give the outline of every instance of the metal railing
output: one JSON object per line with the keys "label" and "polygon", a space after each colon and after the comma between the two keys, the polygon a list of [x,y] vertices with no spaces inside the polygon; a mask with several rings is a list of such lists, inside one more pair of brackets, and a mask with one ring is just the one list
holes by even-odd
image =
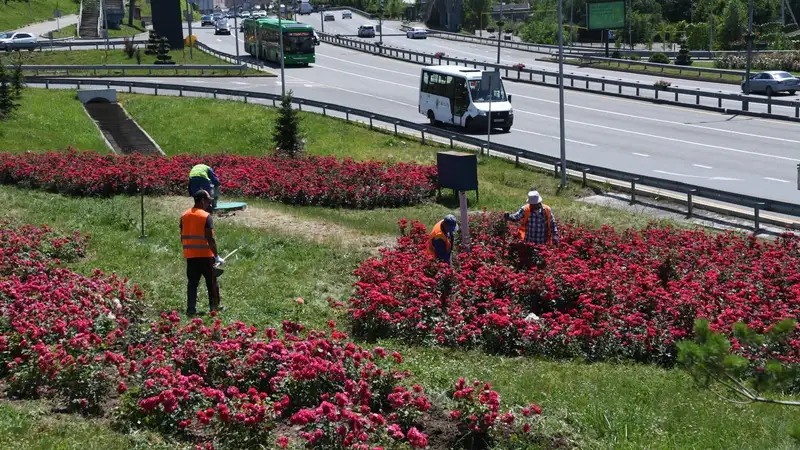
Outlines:
{"label": "metal railing", "polygon": [[235,55],[220,51],[210,47],[198,41],[195,41],[195,48],[201,51],[233,64],[240,64],[244,67],[266,72],[265,76],[276,76],[267,70],[265,66],[243,60],[250,55],[246,53],[241,54],[239,60]]}
{"label": "metal railing", "polygon": [[[34,77],[41,72],[65,72],[67,76],[71,72],[91,72],[96,75],[98,71],[105,71],[120,72],[123,77],[127,71],[138,71],[147,70],[151,75],[153,71],[162,72],[173,71],[177,74],[182,71],[199,71],[203,74],[207,71],[212,71],[239,72],[240,75],[249,68],[245,65],[189,65],[145,64],[141,65],[131,64],[113,64],[109,65],[22,65],[23,72],[34,72]],[[15,66],[9,64],[8,68],[12,70]]]}
{"label": "metal railing", "polygon": [[[88,42],[84,41],[56,41],[52,42],[48,40],[46,41],[40,41],[36,43],[35,50],[46,50],[57,47],[58,48],[66,48],[71,51],[75,47],[83,48],[86,47],[95,47],[96,50],[105,49],[106,44],[105,40],[99,41],[97,40]],[[125,44],[123,40],[109,40],[109,48],[123,48]],[[136,45],[148,44],[148,40],[133,40],[132,43]]]}
{"label": "metal railing", "polygon": [[[759,97],[729,92],[703,90],[698,88],[684,88],[677,86],[662,87],[655,84],[611,78],[570,73],[564,73],[565,86],[570,89],[604,93],[621,97],[663,102],[685,107],[708,109],[725,113],[756,115],[762,117],[786,120],[800,120],[800,101],[777,99],[771,96]],[[540,85],[557,86],[559,75],[556,70],[532,69],[516,66],[500,65],[483,61],[471,60],[377,45],[363,41],[350,39],[319,32],[320,39],[328,43],[380,56],[423,65],[456,65],[486,70],[498,69],[506,80]],[[767,105],[767,113],[748,112],[750,103]],[[788,108],[780,114],[773,113],[774,106]],[[737,104],[738,108],[725,108],[722,101]],[[703,105],[700,99],[711,99],[716,105]],[[653,97],[644,97],[641,93],[651,93]],[[690,102],[680,101],[682,97]],[[606,89],[612,87],[617,89]]]}
{"label": "metal railing", "polygon": [[[800,205],[786,202],[733,193],[711,188],[660,178],[641,175],[574,161],[567,161],[567,170],[571,171],[586,184],[587,178],[612,180],[629,185],[632,203],[636,201],[637,188],[646,187],[685,196],[688,207],[688,218],[693,216],[693,199],[701,198],[752,209],[753,213],[745,215],[739,211],[732,214],[747,217],[754,219],[754,230],[759,231],[762,223],[771,223],[798,228],[800,223],[777,217],[762,217],[761,212],[767,211],[796,218],[800,217]],[[376,123],[383,124],[398,134],[398,128],[420,132],[423,145],[432,135],[450,143],[451,149],[457,143],[480,149],[481,153],[497,152],[512,158],[519,164],[521,160],[527,160],[551,167],[558,173],[560,165],[560,158],[494,142],[488,144],[484,139],[439,128],[368,111],[330,103],[296,97],[292,97],[292,101],[301,110],[311,107],[322,111],[323,116],[333,111],[343,114],[348,121],[353,117],[359,117],[372,128]],[[271,100],[274,107],[281,101],[281,95],[258,92],[174,84],[111,80],[75,80],[42,77],[38,79],[28,79],[29,84],[43,84],[49,89],[51,85],[84,86],[122,87],[133,93],[133,88],[153,90],[155,95],[165,91],[176,93],[181,96],[186,92],[212,94],[215,99],[220,95],[232,98],[240,98],[246,103],[250,99]]]}
{"label": "metal railing", "polygon": [[699,77],[703,74],[712,74],[717,75],[721,79],[726,75],[739,77],[742,82],[745,78],[747,74],[743,71],[701,67],[697,67],[673,64],[654,63],[647,61],[638,61],[626,59],[598,57],[589,55],[583,55],[579,57],[582,64],[590,64],[594,62],[616,64],[618,68],[625,64],[629,70],[632,65],[644,66],[644,71],[648,71],[648,68],[653,68],[654,74],[663,73],[667,69],[678,72],[678,75],[690,75]]}

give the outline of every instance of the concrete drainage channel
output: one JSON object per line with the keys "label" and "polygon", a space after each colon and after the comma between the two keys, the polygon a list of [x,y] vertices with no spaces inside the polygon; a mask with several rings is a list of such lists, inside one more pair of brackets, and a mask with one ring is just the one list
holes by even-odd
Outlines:
{"label": "concrete drainage channel", "polygon": [[[791,229],[800,230],[800,223],[794,215],[774,213],[764,213],[765,205],[761,203],[755,208],[755,216],[749,204],[738,204],[698,197],[691,194],[643,185],[637,177],[633,182],[600,176],[588,169],[578,170],[568,169],[567,174],[575,179],[582,180],[585,186],[589,182],[601,183],[614,191],[603,194],[599,188],[594,191],[610,200],[599,200],[597,196],[584,200],[590,203],[600,203],[604,206],[629,210],[633,208],[648,215],[693,223],[704,226],[725,229],[735,229],[774,234]],[[399,119],[390,121],[384,116],[373,121],[374,115],[351,109],[299,99],[299,110],[318,112],[337,118],[366,124],[370,127],[413,140],[419,140],[419,125],[408,123],[404,126]],[[474,139],[467,139],[454,133],[450,138],[446,130],[434,131],[422,126],[422,142],[431,141],[453,148],[458,147],[489,156],[498,156],[515,161],[517,165],[523,164],[551,171],[559,177],[558,167],[552,164],[525,158],[524,152],[510,153],[506,151],[487,150],[484,144],[473,144]],[[161,89],[150,83],[137,83],[137,89],[155,90],[156,95],[178,96],[191,93],[208,97],[208,93],[196,87],[184,86],[165,85]],[[244,100],[266,106],[276,106],[275,99],[258,97],[255,93],[231,90],[213,91],[213,98],[240,100],[244,94]],[[83,86],[98,85],[111,87],[115,82],[92,80],[48,80],[51,88],[55,84],[69,89],[82,82]],[[133,92],[131,83],[116,87]],[[45,80],[30,80],[29,85],[45,84]],[[648,198],[646,202],[641,201],[643,197]]]}
{"label": "concrete drainage channel", "polygon": [[103,89],[101,90],[78,90],[78,98],[83,104],[85,110],[95,123],[105,140],[109,148],[118,155],[125,155],[136,153],[147,155],[165,155],[158,145],[130,116],[117,101],[117,91],[113,89]]}

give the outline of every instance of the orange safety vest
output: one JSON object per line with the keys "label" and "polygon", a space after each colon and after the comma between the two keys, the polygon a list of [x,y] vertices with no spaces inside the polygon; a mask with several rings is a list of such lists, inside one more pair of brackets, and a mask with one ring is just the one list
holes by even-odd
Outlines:
{"label": "orange safety vest", "polygon": [[[521,240],[525,241],[527,226],[528,221],[533,211],[530,204],[526,204],[524,214],[519,226],[518,231]],[[543,209],[545,214],[546,228],[546,239],[548,245],[552,245],[552,241],[551,216],[551,210],[549,206],[543,204]]]}
{"label": "orange safety vest", "polygon": [[449,253],[451,249],[451,243],[446,234],[441,230],[443,221],[439,221],[434,227],[429,236],[428,242],[427,251],[430,256],[435,258],[436,254],[435,249],[433,244],[434,240],[440,239],[444,241],[446,246],[446,249]]}
{"label": "orange safety vest", "polygon": [[214,257],[205,234],[205,226],[209,213],[199,208],[190,208],[183,213],[181,217],[181,238],[184,258],[199,258],[206,257],[210,258]]}

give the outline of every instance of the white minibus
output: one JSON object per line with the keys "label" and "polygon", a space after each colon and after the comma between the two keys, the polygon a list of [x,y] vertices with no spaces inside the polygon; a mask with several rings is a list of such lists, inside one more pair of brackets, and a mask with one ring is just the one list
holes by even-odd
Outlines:
{"label": "white minibus", "polygon": [[432,125],[439,123],[454,124],[470,129],[487,129],[491,119],[491,128],[500,128],[507,133],[513,125],[513,109],[511,105],[511,96],[506,94],[501,77],[498,72],[454,66],[441,66],[427,66],[422,69],[418,111],[429,119]]}

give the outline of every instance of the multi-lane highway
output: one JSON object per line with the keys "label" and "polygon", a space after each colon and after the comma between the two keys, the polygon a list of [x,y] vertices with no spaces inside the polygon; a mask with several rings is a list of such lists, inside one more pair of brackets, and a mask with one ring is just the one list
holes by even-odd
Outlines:
{"label": "multi-lane highway", "polygon": [[[738,117],[640,101],[614,98],[569,90],[566,94],[566,121],[567,155],[569,159],[645,175],[655,176],[783,201],[797,202],[796,167],[800,160],[800,126],[793,123],[745,117]],[[343,105],[409,120],[424,122],[425,118],[417,112],[420,66],[378,57],[347,49],[323,44],[317,47],[317,63],[308,68],[286,68],[286,84],[297,96]],[[558,91],[550,87],[507,82],[507,89],[512,95],[516,114],[515,125],[511,132],[494,134],[493,141],[555,156],[559,154]],[[223,87],[261,92],[280,93],[280,80],[252,78],[198,78],[182,80],[188,84]],[[235,36],[214,36],[213,29],[198,27],[193,30],[201,42],[225,52],[235,53]],[[159,80],[167,83],[177,83],[175,78]],[[351,27],[356,28],[360,19],[353,19]],[[147,81],[160,81],[154,77]]]}

